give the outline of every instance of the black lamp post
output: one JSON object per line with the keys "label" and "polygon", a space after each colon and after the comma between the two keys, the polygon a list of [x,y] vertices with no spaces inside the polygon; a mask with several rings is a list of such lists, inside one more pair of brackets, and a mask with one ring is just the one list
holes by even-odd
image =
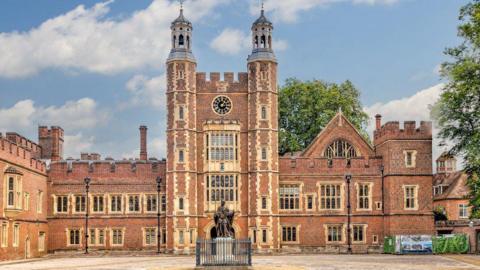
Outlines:
{"label": "black lamp post", "polygon": [[89,209],[89,198],[88,196],[91,179],[88,177],[87,176],[84,180],[86,192],[86,201],[85,228],[85,254],[88,254],[88,241],[89,235],[88,230]]}
{"label": "black lamp post", "polygon": [[348,254],[352,254],[351,241],[351,207],[350,190],[350,186],[352,175],[350,174],[346,174],[345,177],[347,184],[347,237],[348,251],[347,249]]}
{"label": "black lamp post", "polygon": [[156,179],[157,185],[157,254],[160,254],[160,250],[161,244],[160,245],[161,240],[160,221],[161,212],[160,210],[161,206],[160,195],[162,179],[159,175]]}

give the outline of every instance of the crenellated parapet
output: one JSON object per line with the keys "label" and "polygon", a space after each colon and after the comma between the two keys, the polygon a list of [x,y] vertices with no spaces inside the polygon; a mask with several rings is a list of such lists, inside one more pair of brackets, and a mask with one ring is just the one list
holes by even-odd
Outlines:
{"label": "crenellated parapet", "polygon": [[248,73],[242,72],[236,74],[232,72],[223,72],[223,81],[221,77],[221,73],[217,72],[212,72],[208,74],[209,77],[207,78],[207,74],[203,72],[196,72],[196,84],[198,93],[227,92],[246,92],[248,88]]}
{"label": "crenellated parapet", "polygon": [[17,134],[14,137],[13,133],[9,133],[6,135],[16,139],[15,140],[11,140],[4,136],[0,134],[0,160],[4,160],[34,171],[42,174],[46,174],[46,163],[38,159],[37,152],[32,150],[32,145],[37,145],[33,143],[29,146],[29,142],[31,143],[31,141],[26,142],[24,140],[20,139],[17,144],[17,138],[25,138]]}
{"label": "crenellated parapet", "polygon": [[146,160],[114,160],[110,159],[102,160],[74,160],[70,159],[50,163],[49,171],[50,181],[63,183],[67,180],[82,180],[87,176],[93,179],[102,179],[109,180],[118,179],[115,181],[121,181],[131,179],[141,179],[145,180],[150,179],[154,179],[158,176],[165,177],[166,160],[152,159]]}
{"label": "crenellated parapet", "polygon": [[419,126],[417,126],[415,121],[405,121],[403,124],[403,130],[400,126],[400,122],[396,121],[386,122],[383,126],[377,128],[374,132],[374,145],[378,145],[386,141],[391,140],[413,140],[411,139],[420,140],[424,139],[429,140],[433,139],[432,138],[432,122],[428,121],[421,121]]}
{"label": "crenellated parapet", "polygon": [[380,174],[380,168],[382,164],[382,157],[360,157],[347,160],[343,158],[335,158],[330,160],[327,158],[318,158],[290,157],[287,155],[279,158],[279,163],[280,175],[313,175],[317,174],[338,175],[343,175],[347,171],[352,174],[375,175]]}

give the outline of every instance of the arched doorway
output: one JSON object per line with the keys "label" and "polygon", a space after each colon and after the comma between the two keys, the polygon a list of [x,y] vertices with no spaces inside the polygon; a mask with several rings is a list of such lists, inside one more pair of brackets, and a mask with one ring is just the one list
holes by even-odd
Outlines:
{"label": "arched doorway", "polygon": [[[217,236],[216,228],[217,227],[213,226],[210,231],[210,239],[214,239],[218,237]],[[236,229],[232,228],[233,234],[233,238],[237,238],[235,236],[235,230]]]}

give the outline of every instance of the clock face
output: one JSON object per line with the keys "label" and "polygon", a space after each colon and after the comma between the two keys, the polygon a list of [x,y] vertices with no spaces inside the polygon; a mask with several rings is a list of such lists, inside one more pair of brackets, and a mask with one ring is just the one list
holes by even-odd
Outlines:
{"label": "clock face", "polygon": [[232,107],[232,103],[230,99],[228,97],[224,96],[219,96],[215,98],[213,102],[213,109],[216,113],[221,115],[228,114],[230,111]]}

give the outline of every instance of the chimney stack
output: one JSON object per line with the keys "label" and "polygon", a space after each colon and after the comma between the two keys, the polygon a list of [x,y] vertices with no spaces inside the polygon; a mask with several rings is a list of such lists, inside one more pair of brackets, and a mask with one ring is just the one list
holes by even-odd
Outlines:
{"label": "chimney stack", "polygon": [[381,127],[381,122],[382,116],[380,114],[376,114],[378,115],[375,115],[376,121],[376,130],[379,130]]}
{"label": "chimney stack", "polygon": [[146,160],[148,159],[147,152],[147,126],[140,126],[140,160]]}

